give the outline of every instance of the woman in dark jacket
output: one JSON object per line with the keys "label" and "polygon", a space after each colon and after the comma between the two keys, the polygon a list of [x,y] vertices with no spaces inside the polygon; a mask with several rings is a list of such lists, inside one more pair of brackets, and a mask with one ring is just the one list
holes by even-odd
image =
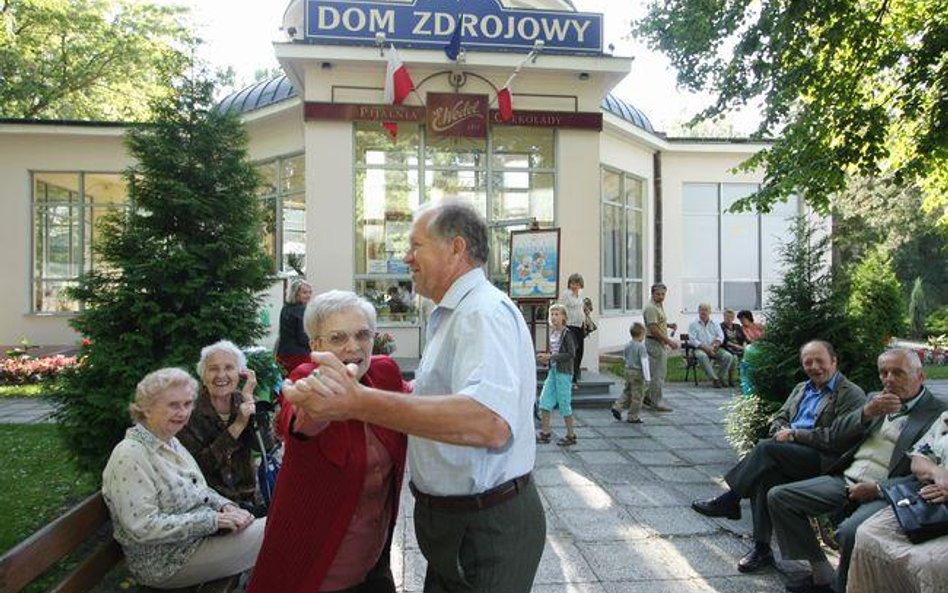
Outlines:
{"label": "woman in dark jacket", "polygon": [[276,351],[276,358],[287,375],[298,365],[310,362],[310,353],[309,340],[305,332],[303,324],[303,316],[306,306],[312,295],[312,287],[306,280],[298,279],[291,283],[286,302],[280,313],[280,324],[278,341]]}

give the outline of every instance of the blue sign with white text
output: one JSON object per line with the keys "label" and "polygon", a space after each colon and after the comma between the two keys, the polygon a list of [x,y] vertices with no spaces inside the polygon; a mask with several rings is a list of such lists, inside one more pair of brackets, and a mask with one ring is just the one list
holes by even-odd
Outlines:
{"label": "blue sign with white text", "polygon": [[382,33],[386,43],[393,42],[396,46],[441,49],[449,44],[456,27],[460,26],[462,47],[485,51],[529,51],[541,40],[544,52],[596,55],[602,54],[602,14],[526,9],[509,9],[502,7],[499,0],[415,0],[409,3],[390,3],[353,0],[307,0],[305,16],[305,37],[306,41],[358,45],[375,44]]}

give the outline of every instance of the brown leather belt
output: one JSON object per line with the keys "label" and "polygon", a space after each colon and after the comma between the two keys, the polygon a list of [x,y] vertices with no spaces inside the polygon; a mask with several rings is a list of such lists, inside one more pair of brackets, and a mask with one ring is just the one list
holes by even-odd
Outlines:
{"label": "brown leather belt", "polygon": [[414,497],[419,504],[433,509],[461,511],[482,510],[496,506],[520,494],[529,483],[532,475],[528,473],[522,476],[513,479],[482,493],[474,495],[452,496],[434,496],[426,494],[417,489],[413,483],[409,481],[409,487]]}

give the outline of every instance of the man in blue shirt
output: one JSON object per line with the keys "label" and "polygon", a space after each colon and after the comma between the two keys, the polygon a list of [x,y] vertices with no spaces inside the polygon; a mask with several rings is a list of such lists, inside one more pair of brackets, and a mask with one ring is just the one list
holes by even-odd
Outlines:
{"label": "man in blue shirt", "polygon": [[416,292],[437,304],[428,320],[426,346],[416,374],[412,398],[361,385],[338,359],[328,353],[313,353],[320,366],[316,375],[296,382],[291,402],[304,413],[317,420],[354,419],[408,433],[410,487],[415,498],[414,523],[418,544],[428,563],[424,589],[428,593],[467,592],[529,593],[545,543],[545,516],[532,476],[536,449],[532,412],[536,394],[536,367],[533,342],[520,311],[507,296],[488,281],[483,269],[488,259],[489,244],[487,222],[468,205],[453,201],[444,201],[421,212],[412,225],[409,250],[403,261],[409,265]]}
{"label": "man in blue shirt", "polygon": [[770,438],[761,440],[724,478],[731,489],[713,499],[692,501],[692,508],[703,515],[736,519],[741,517],[740,498],[751,499],[755,544],[753,549],[738,561],[738,571],[753,572],[774,562],[770,544],[773,530],[767,503],[767,493],[772,487],[821,475],[844,453],[831,439],[831,429],[836,420],[853,410],[860,409],[867,398],[863,389],[849,381],[837,370],[837,359],[833,346],[824,340],[813,340],[800,349],[801,364],[809,380],[798,384],[775,416],[769,431]]}

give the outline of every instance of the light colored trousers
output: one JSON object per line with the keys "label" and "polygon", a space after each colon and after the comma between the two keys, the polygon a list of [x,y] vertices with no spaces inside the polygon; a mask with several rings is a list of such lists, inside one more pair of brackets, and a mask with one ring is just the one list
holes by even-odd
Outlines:
{"label": "light colored trousers", "polygon": [[154,584],[156,588],[169,589],[187,587],[241,573],[253,567],[262,544],[266,522],[266,518],[258,518],[243,530],[235,534],[206,537],[188,562],[180,570],[163,582]]}
{"label": "light colored trousers", "polygon": [[[696,359],[701,365],[707,377],[713,380],[716,378],[725,383],[728,382],[730,368],[734,361],[734,356],[729,352],[722,348],[718,348],[714,355],[710,356],[702,350],[698,349],[694,351]],[[719,370],[719,375],[716,376],[711,362],[712,359],[718,362]]]}
{"label": "light colored trousers", "polygon": [[663,387],[667,374],[667,352],[663,344],[656,339],[646,338],[645,343],[649,361],[650,381],[646,395],[646,399],[653,405],[657,406],[661,404],[663,396]]}

